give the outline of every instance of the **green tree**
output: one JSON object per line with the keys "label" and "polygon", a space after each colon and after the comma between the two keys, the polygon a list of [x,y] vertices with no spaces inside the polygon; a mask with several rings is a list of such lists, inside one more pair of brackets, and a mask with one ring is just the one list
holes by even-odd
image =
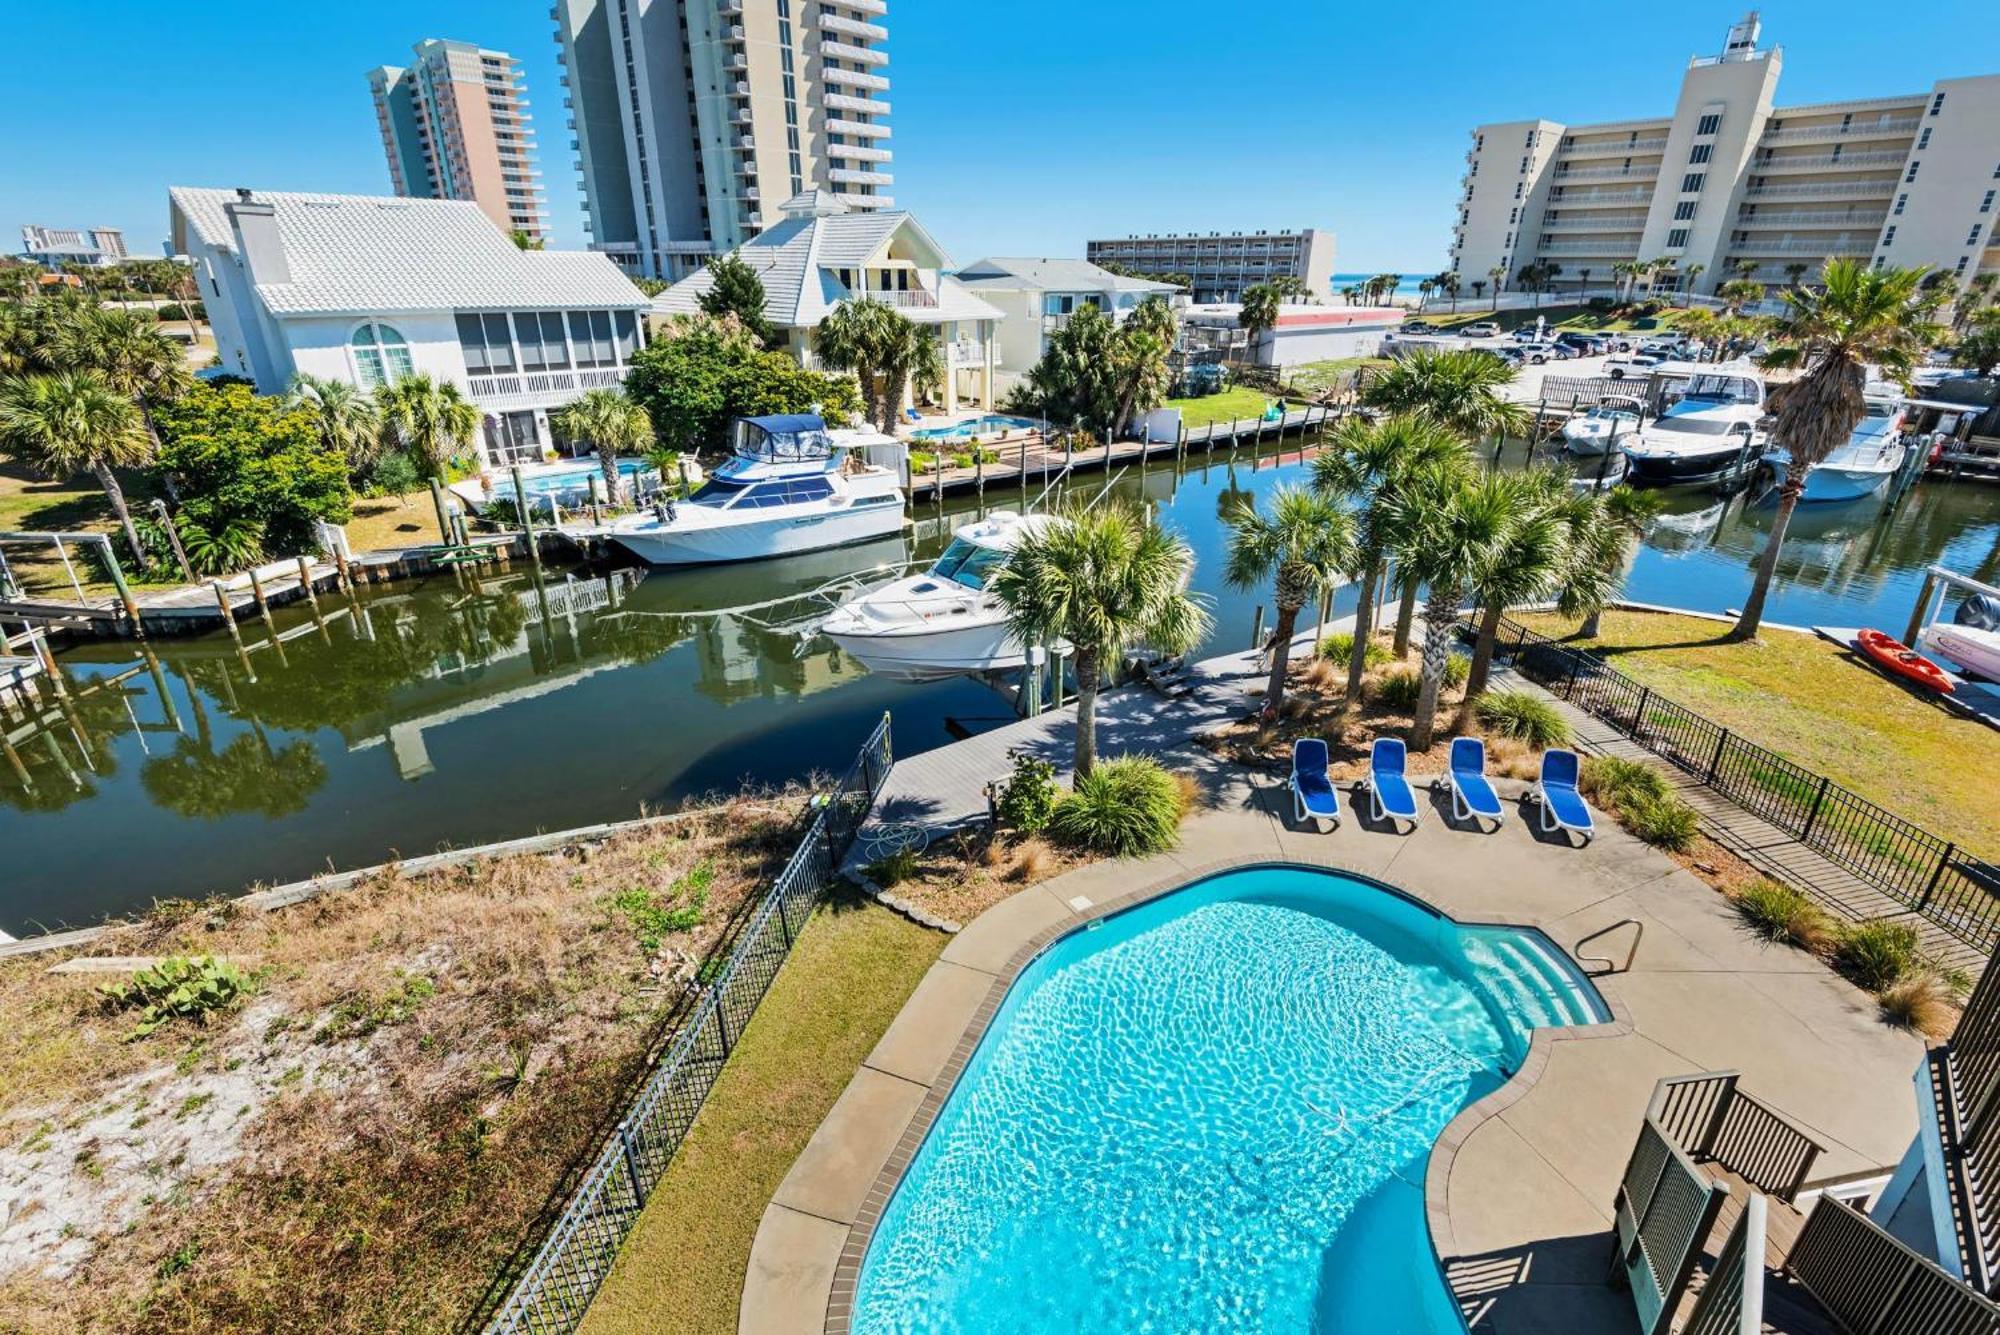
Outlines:
{"label": "green tree", "polygon": [[376,391],[376,400],[384,421],[427,477],[443,480],[454,457],[471,448],[484,418],[477,406],[463,396],[456,383],[419,372],[404,376]]}
{"label": "green tree", "polygon": [[1126,647],[1143,642],[1165,654],[1187,653],[1201,641],[1209,625],[1205,608],[1186,590],[1195,563],[1192,551],[1182,539],[1152,522],[1130,503],[1118,502],[1097,509],[1075,508],[1025,533],[989,585],[1008,609],[1011,628],[1025,646],[1067,643],[1073,647],[1078,695],[1074,769],[1079,778],[1091,774],[1096,754],[1095,711],[1102,672]]}
{"label": "green tree", "polygon": [[323,445],[346,459],[350,474],[359,475],[380,455],[384,442],[384,423],[374,399],[349,381],[312,375],[302,372],[295,374],[287,390],[286,407],[310,413]]}
{"label": "green tree", "polygon": [[88,471],[96,478],[114,512],[137,562],[142,568],[149,562],[115,470],[142,466],[154,453],[136,404],[106,383],[96,371],[65,371],[0,381],[0,448],[35,473],[59,482]]}
{"label": "green tree", "polygon": [[312,411],[277,397],[261,397],[241,384],[221,386],[200,385],[159,413],[161,442],[157,468],[178,500],[177,520],[188,537],[191,559],[202,542],[225,543],[212,564],[237,565],[246,553],[229,548],[230,535],[259,534],[270,552],[289,556],[314,550],[313,520],[344,524],[352,515],[347,455],[326,441]]}
{"label": "green tree", "polygon": [[1940,339],[1942,330],[1930,320],[1930,308],[1918,298],[1925,269],[1872,269],[1850,258],[1826,261],[1818,290],[1789,289],[1784,295],[1785,312],[1777,322],[1778,347],[1765,359],[1768,367],[1804,367],[1803,376],[1777,393],[1773,437],[1791,456],[1775,515],[1750,593],[1728,638],[1742,642],[1756,636],[1789,521],[1803,491],[1809,469],[1846,441],[1865,414],[1863,391],[1867,367],[1873,363],[1904,386],[1926,350]]}
{"label": "green tree", "polygon": [[1271,669],[1265,695],[1264,714],[1274,718],[1282,704],[1291,646],[1300,610],[1334,583],[1354,562],[1355,525],[1351,513],[1335,499],[1309,490],[1283,486],[1275,492],[1269,517],[1251,503],[1242,503],[1224,518],[1229,531],[1225,577],[1232,586],[1248,590],[1274,578],[1276,615]]}
{"label": "green tree", "polygon": [[1588,639],[1598,635],[1602,612],[1622,593],[1632,546],[1649,522],[1665,510],[1666,498],[1659,492],[1620,486],[1603,493],[1586,496],[1564,516],[1569,529],[1569,553],[1557,585],[1557,611],[1566,618],[1582,618],[1578,636]]}
{"label": "green tree", "polygon": [[621,495],[618,459],[620,452],[637,455],[649,448],[655,439],[653,424],[644,409],[616,387],[592,389],[550,416],[550,427],[569,439],[592,443],[598,455],[607,498],[616,504]]}
{"label": "green tree", "polygon": [[1066,424],[1085,423],[1110,429],[1123,395],[1119,369],[1119,328],[1095,305],[1085,305],[1072,314],[1048,340],[1042,355],[1028,375],[1028,393],[1024,399],[1051,420]]}
{"label": "green tree", "polygon": [[110,388],[134,401],[146,429],[157,440],[152,413],[185,392],[191,383],[183,351],[159,331],[155,322],[129,311],[85,307],[55,320],[49,338],[52,359],[63,368],[96,371]]}
{"label": "green tree", "polygon": [[1521,473],[1496,475],[1506,483],[1516,519],[1490,560],[1476,565],[1465,581],[1464,590],[1479,612],[1475,627],[1474,645],[1458,725],[1461,732],[1471,725],[1476,699],[1486,688],[1501,618],[1508,607],[1542,597],[1555,587],[1569,559],[1570,520],[1586,500],[1573,494],[1567,473],[1549,469],[1536,469]]}
{"label": "green tree", "polygon": [[1722,300],[1728,313],[1732,316],[1740,316],[1746,308],[1762,301],[1767,293],[1764,285],[1747,278],[1739,278],[1723,284],[1717,291],[1718,298]]}
{"label": "green tree", "polygon": [[1260,344],[1264,334],[1277,326],[1283,299],[1281,290],[1273,284],[1255,284],[1243,292],[1238,315],[1238,325],[1246,331],[1248,343],[1248,360],[1253,364],[1257,363]]}
{"label": "green tree", "polygon": [[773,349],[779,346],[782,336],[766,315],[767,293],[757,273],[735,252],[710,259],[707,270],[712,283],[698,298],[701,310],[714,318],[733,314],[764,348]]}
{"label": "green tree", "polygon": [[1113,417],[1114,430],[1129,426],[1137,415],[1151,411],[1161,403],[1171,382],[1169,362],[1170,345],[1148,330],[1129,321],[1119,328],[1113,345],[1114,371],[1119,385],[1120,399]]}
{"label": "green tree", "polygon": [[1366,664],[1366,649],[1374,628],[1376,590],[1396,539],[1393,522],[1401,513],[1393,503],[1399,489],[1412,475],[1431,467],[1470,468],[1470,458],[1460,438],[1426,414],[1406,413],[1375,420],[1357,416],[1344,421],[1332,441],[1314,460],[1313,485],[1318,491],[1354,507],[1355,535],[1352,570],[1358,581],[1358,602],[1344,698],[1349,705],[1358,697]]}
{"label": "green tree", "polygon": [[883,433],[893,433],[907,385],[912,379],[934,382],[942,379],[942,349],[934,329],[919,326],[885,303],[868,298],[844,301],[820,321],[812,336],[819,359],[832,369],[852,371],[860,383],[864,401],[872,406],[874,421]]}
{"label": "green tree", "polygon": [[635,354],[624,388],[628,396],[646,410],[661,446],[690,454],[720,445],[733,418],[766,414],[820,412],[831,426],[844,426],[863,412],[860,393],[853,377],[803,369],[788,354],[764,351],[735,317],[676,316],[657,329],[649,345]]}
{"label": "green tree", "polygon": [[1989,311],[1975,318],[1953,352],[1954,365],[1974,370],[1981,377],[1991,375],[2000,362],[2000,312]]}
{"label": "green tree", "polygon": [[1461,603],[1467,588],[1487,578],[1491,566],[1503,556],[1514,531],[1524,516],[1518,483],[1506,473],[1467,477],[1462,470],[1446,467],[1423,470],[1396,496],[1399,565],[1427,590],[1420,690],[1409,743],[1418,751],[1428,750],[1434,741],[1435,715]]}
{"label": "green tree", "polygon": [[546,241],[525,229],[517,228],[510,231],[510,238],[517,248],[524,251],[537,251],[545,249]]}

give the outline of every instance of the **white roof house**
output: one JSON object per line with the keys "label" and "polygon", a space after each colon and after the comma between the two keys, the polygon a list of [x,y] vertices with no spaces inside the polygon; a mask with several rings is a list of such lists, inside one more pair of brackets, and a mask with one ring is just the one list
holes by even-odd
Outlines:
{"label": "white roof house", "polygon": [[170,191],[172,246],[192,258],[225,368],[255,381],[260,393],[280,392],[297,372],[345,380],[367,390],[419,370],[457,383],[488,415],[480,446],[488,463],[539,460],[551,444],[546,414],[589,389],[622,383],[632,356],[643,344],[647,298],[604,256],[590,252],[522,251],[472,202],[174,187]]}
{"label": "white roof house", "polygon": [[996,374],[1003,389],[1017,382],[1041,358],[1049,337],[1084,305],[1095,305],[1120,323],[1148,296],[1174,297],[1181,290],[1170,284],[1120,276],[1084,260],[1061,258],[987,257],[957,271],[959,281],[1002,312]]}
{"label": "white roof house", "polygon": [[[786,219],[747,241],[734,253],[756,273],[765,288],[765,317],[786,334],[789,349],[807,366],[813,365],[811,333],[821,320],[844,300],[864,297],[890,304],[915,323],[937,326],[946,348],[952,397],[991,408],[992,335],[1003,313],[950,274],[950,257],[911,214],[903,212],[855,212],[829,191],[803,191],[785,204]],[[695,313],[714,280],[704,269],[680,281],[654,299],[652,310],[662,316]]]}

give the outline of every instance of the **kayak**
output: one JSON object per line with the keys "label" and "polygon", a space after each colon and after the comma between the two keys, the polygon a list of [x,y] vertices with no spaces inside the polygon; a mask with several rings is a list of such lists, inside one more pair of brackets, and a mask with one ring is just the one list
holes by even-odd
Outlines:
{"label": "kayak", "polygon": [[1917,653],[1887,634],[1878,630],[1864,629],[1857,632],[1854,642],[1860,651],[1885,671],[1940,693],[1949,694],[1955,690],[1954,682],[1937,664]]}

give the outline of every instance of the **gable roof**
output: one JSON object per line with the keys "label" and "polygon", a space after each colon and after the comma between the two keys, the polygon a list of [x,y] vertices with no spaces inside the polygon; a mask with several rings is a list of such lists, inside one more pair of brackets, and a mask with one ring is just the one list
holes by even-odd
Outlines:
{"label": "gable roof", "polygon": [[1143,294],[1169,294],[1182,290],[1170,284],[1118,275],[1085,260],[1060,258],[1016,257],[986,257],[958,271],[960,279],[976,289],[982,285],[1005,290],[1107,291]]}
{"label": "gable roof", "polygon": [[[645,310],[649,300],[605,255],[582,251],[523,251],[472,202],[346,195],[258,192],[253,201],[272,206],[290,275],[288,283],[258,283],[258,295],[272,315],[392,314],[450,310],[607,308]],[[190,240],[234,255],[237,239],[225,206],[238,200],[236,191],[174,187],[169,191],[175,249],[186,252]]]}
{"label": "gable roof", "polygon": [[[811,328],[847,296],[833,270],[861,267],[900,232],[937,257],[940,267],[949,266],[948,255],[910,214],[902,212],[851,212],[792,216],[745,242],[735,254],[757,274],[766,292],[766,317],[782,328]],[[1002,314],[954,278],[939,275],[936,306],[902,306],[903,313],[921,324],[966,319],[1000,319]],[[660,315],[689,314],[699,310],[699,298],[713,286],[713,278],[705,268],[673,285],[654,300],[652,310]]]}

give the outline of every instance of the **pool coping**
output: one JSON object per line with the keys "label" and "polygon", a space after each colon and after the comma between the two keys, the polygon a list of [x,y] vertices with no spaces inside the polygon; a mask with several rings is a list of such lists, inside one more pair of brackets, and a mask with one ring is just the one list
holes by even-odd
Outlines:
{"label": "pool coping", "polygon": [[[829,1279],[822,1328],[824,1335],[849,1335],[862,1262],[888,1204],[1021,972],[1058,942],[1105,919],[1227,873],[1263,867],[1284,867],[1343,876],[1398,896],[1461,927],[1493,927],[1537,931],[1587,978],[1589,974],[1541,923],[1503,918],[1460,919],[1425,895],[1361,869],[1256,852],[1184,865],[1167,854],[1135,865],[1158,864],[1156,875],[1103,900],[1081,895],[1064,898],[1056,889],[1095,870],[1136,864],[1098,863],[1028,888],[986,910],[966,928],[971,931],[1041,891],[1056,902],[1041,909],[1066,909],[1068,913],[1022,937],[1001,966],[986,972],[992,980],[934,1077],[922,1086],[921,1098],[902,1124],[886,1158],[851,1218],[844,1221],[820,1214],[826,1224],[846,1224],[846,1236]],[[1617,1037],[1634,1032],[1621,1000],[1594,985],[1611,1018],[1598,1024],[1535,1029],[1520,1067],[1500,1087],[1459,1111],[1438,1134],[1429,1156],[1424,1187],[1427,1227],[1439,1272],[1455,1250],[1445,1187],[1456,1155],[1475,1130],[1526,1095],[1540,1078],[1557,1043]],[[740,1317],[742,1330],[753,1330],[753,1290],[773,1279],[761,1273],[754,1249]],[[978,967],[946,958],[934,966],[925,981],[940,970]],[[779,1199],[765,1211],[766,1228],[775,1209],[792,1209]],[[848,1089],[853,1091],[874,1060],[873,1053]]]}

